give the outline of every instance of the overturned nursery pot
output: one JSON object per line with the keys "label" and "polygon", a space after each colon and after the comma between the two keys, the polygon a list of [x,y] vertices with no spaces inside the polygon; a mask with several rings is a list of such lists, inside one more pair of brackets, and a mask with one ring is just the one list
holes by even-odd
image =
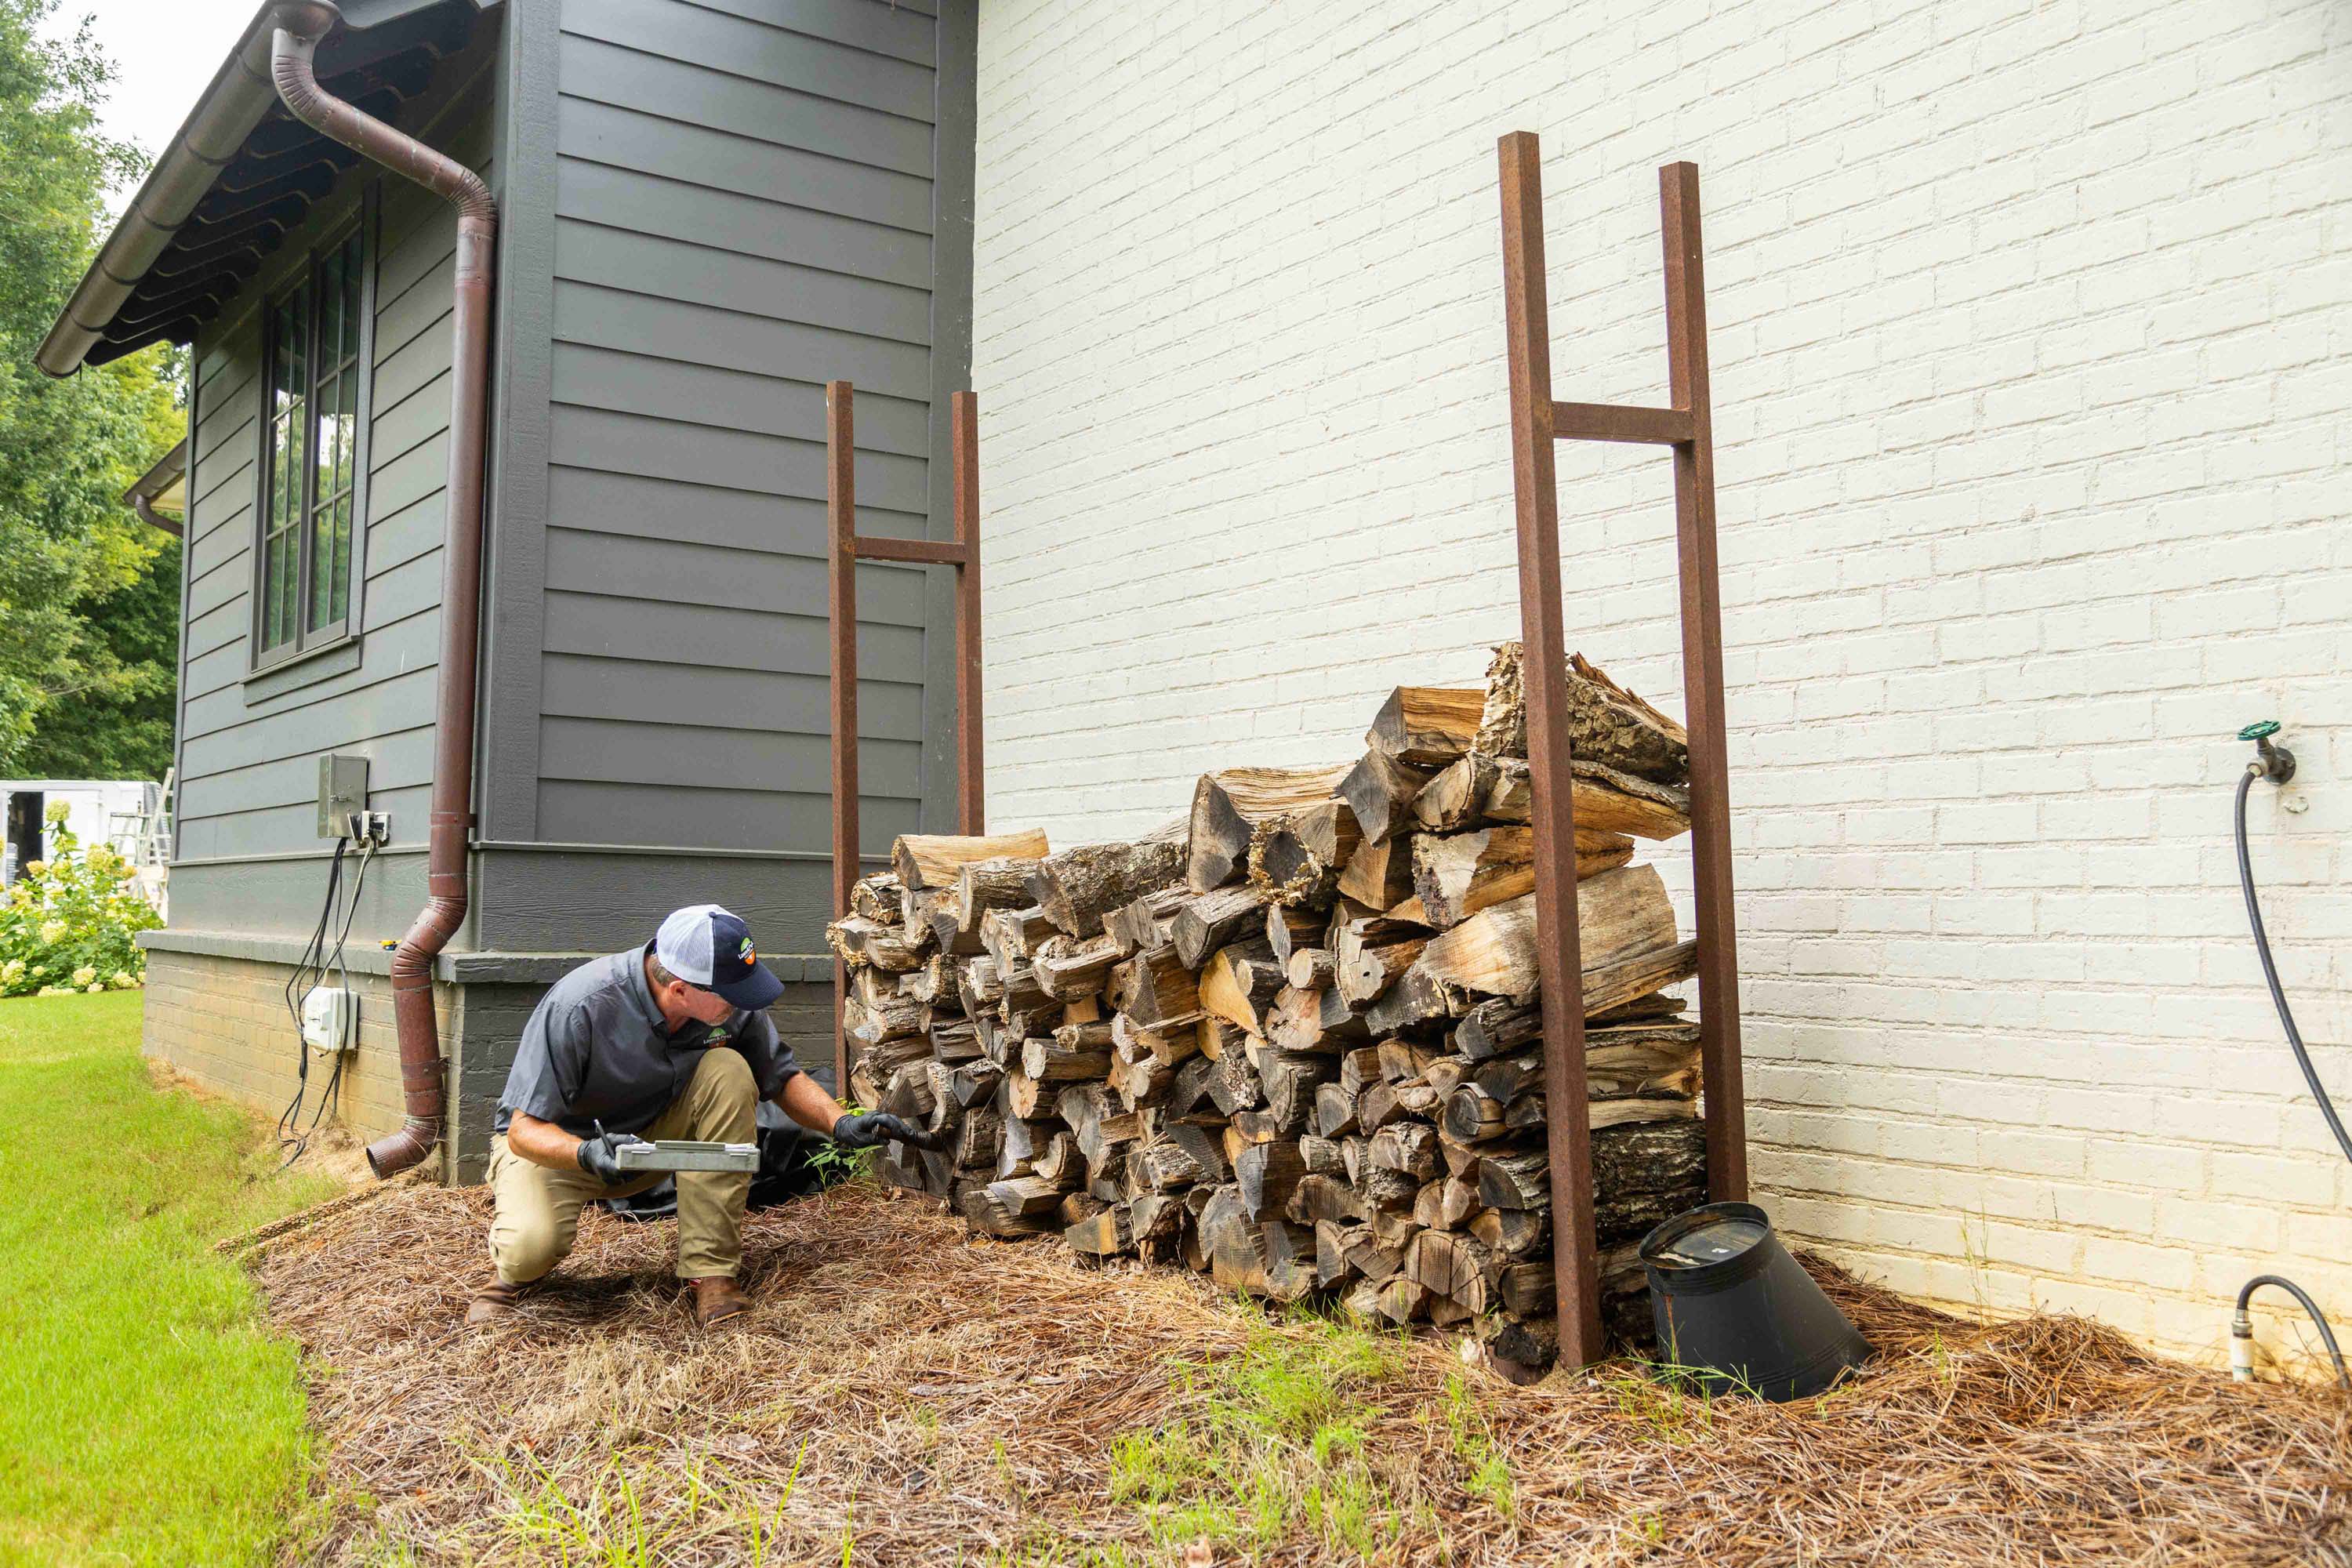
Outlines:
{"label": "overturned nursery pot", "polygon": [[1823,1392],[1872,1352],[1868,1343],[1780,1242],[1764,1211],[1746,1203],[1706,1205],[1661,1223],[1645,1237],[1639,1248],[1646,1271],[1661,1352],[1668,1363],[1695,1374],[1710,1394],[1744,1391],[1778,1403]]}

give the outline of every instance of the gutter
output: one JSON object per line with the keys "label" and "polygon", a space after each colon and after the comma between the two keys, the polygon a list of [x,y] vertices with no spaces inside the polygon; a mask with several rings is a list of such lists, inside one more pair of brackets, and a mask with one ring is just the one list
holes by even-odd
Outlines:
{"label": "gutter", "polygon": [[153,501],[184,479],[187,447],[184,437],[125,492],[122,499],[142,521],[174,537],[184,537],[184,522],[155,511]]}
{"label": "gutter", "polygon": [[440,652],[436,676],[435,755],[427,848],[427,901],[393,954],[391,971],[404,1114],[401,1129],[367,1148],[368,1163],[378,1177],[390,1177],[422,1162],[442,1140],[445,1110],[441,1053],[433,995],[434,962],[466,918],[478,657],[490,287],[495,263],[497,205],[478,174],[322,89],[315,74],[315,49],[342,18],[330,0],[298,0],[276,6],[269,68],[278,93],[296,120],[451,202],[457,209],[452,332],[452,371]]}

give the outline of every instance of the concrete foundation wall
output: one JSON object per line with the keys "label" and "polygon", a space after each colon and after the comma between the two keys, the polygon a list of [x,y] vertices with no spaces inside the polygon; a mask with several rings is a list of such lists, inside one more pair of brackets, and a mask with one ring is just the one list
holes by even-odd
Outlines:
{"label": "concrete foundation wall", "polygon": [[[2228,829],[2242,722],[2280,718],[2305,769],[2289,791],[2258,790],[2252,826],[2284,973],[2327,1079],[2352,1095],[2352,637],[2344,408],[2352,402],[2352,11],[2329,4],[1895,4],[1213,3],[1140,11],[1106,0],[986,0],[981,16],[975,381],[982,413],[989,822],[1046,827],[1057,842],[1141,831],[1182,809],[1203,767],[1347,761],[1389,686],[1477,681],[1491,642],[1517,633],[1495,141],[1521,128],[1542,135],[1555,395],[1569,401],[1666,402],[1656,166],[1684,157],[1700,165],[1713,360],[1734,831],[1758,1190],[1787,1229],[1909,1292],[1969,1306],[2078,1308],[2162,1344],[2214,1353],[2238,1283],[2277,1268],[2352,1316],[2352,1184],[2280,1039],[2239,907]],[[1569,639],[1642,693],[1680,710],[1669,463],[1654,450],[1567,444],[1559,454]]]}

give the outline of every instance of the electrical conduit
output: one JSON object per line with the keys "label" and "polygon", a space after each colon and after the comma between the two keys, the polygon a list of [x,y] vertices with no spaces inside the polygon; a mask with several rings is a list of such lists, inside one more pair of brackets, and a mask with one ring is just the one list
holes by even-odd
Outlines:
{"label": "electrical conduit", "polygon": [[451,202],[457,210],[452,333],[452,381],[434,770],[428,829],[427,901],[395,950],[391,967],[404,1113],[402,1128],[366,1149],[371,1169],[387,1178],[419,1163],[440,1143],[444,1127],[443,1078],[433,990],[434,961],[466,919],[479,631],[490,287],[494,267],[497,206],[484,181],[463,165],[322,90],[313,68],[316,47],[341,19],[328,0],[302,0],[276,8],[271,68],[278,95],[296,120]]}

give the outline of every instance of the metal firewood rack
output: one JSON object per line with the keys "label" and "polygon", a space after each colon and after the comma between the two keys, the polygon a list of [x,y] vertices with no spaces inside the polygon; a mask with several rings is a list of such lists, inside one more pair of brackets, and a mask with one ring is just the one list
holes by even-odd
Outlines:
{"label": "metal firewood rack", "polygon": [[1566,1364],[1588,1364],[1602,1356],[1576,888],[1555,441],[1575,439],[1665,445],[1674,463],[1686,721],[1708,1189],[1714,1201],[1744,1201],[1747,1179],[1733,888],[1729,845],[1716,512],[1697,172],[1687,161],[1659,169],[1671,407],[1660,408],[1555,402],[1552,396],[1538,140],[1524,131],[1501,137],[1498,148],[1517,530],[1534,845],[1559,1354]]}
{"label": "metal firewood rack", "polygon": [[[981,584],[976,398],[970,390],[950,396],[953,534],[952,542],[859,536],[856,531],[854,386],[847,381],[832,381],[826,387],[827,506],[830,542],[829,592],[833,900],[835,919],[848,914],[853,886],[860,874],[859,831],[856,565],[860,559],[950,567],[956,570],[955,619],[959,834],[975,837],[984,832],[982,724]],[[835,1093],[848,1094],[849,1058],[842,1018],[848,985],[847,967],[835,956],[834,1058]]]}

